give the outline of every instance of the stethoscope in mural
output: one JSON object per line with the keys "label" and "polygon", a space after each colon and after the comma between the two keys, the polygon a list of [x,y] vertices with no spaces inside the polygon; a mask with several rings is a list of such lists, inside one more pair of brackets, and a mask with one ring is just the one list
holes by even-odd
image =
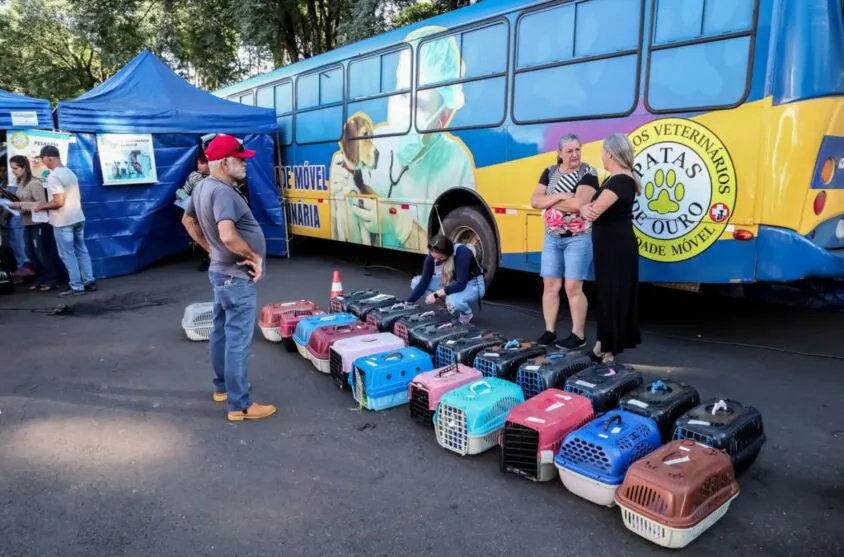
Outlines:
{"label": "stethoscope in mural", "polygon": [[398,178],[394,179],[394,165],[395,155],[393,151],[391,151],[390,156],[390,161],[389,176],[390,186],[388,192],[387,198],[390,199],[394,188],[400,181],[409,168],[410,164],[402,166],[398,175]]}

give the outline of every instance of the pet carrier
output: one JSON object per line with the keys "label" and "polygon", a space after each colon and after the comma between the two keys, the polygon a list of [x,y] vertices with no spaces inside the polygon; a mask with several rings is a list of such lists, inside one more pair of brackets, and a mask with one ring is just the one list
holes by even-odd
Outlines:
{"label": "pet carrier", "polygon": [[388,352],[366,357],[355,361],[352,391],[355,399],[361,406],[370,410],[382,410],[408,403],[409,383],[419,374],[433,369],[433,363],[429,354],[415,348],[407,347],[394,352]]}
{"label": "pet carrier", "polygon": [[293,337],[292,337],[301,356],[310,360],[310,354],[307,349],[307,345],[314,330],[324,326],[343,325],[359,322],[353,315],[341,312],[328,314],[316,315],[302,319],[296,326]]}
{"label": "pet carrier", "polygon": [[187,306],[184,311],[182,325],[184,331],[189,339],[193,341],[206,341],[210,339],[211,334],[213,327],[213,302],[205,302],[203,303],[194,303]]}
{"label": "pet carrier", "polygon": [[330,374],[330,349],[335,342],[346,339],[377,333],[377,329],[372,325],[360,322],[341,325],[331,325],[317,328],[312,333],[307,345],[310,360],[319,371],[326,374]]}
{"label": "pet carrier", "polygon": [[673,439],[690,439],[726,452],[731,458],[737,476],[741,475],[754,462],[766,440],[762,417],[758,410],[733,400],[715,398],[699,405],[677,419],[673,435]]}
{"label": "pet carrier", "polygon": [[471,455],[483,453],[497,445],[499,436],[509,412],[524,401],[522,391],[516,384],[500,379],[491,377],[463,385],[443,395],[438,405],[433,419],[437,441],[441,447],[461,455]]}
{"label": "pet carrier", "polygon": [[611,363],[591,366],[574,375],[567,380],[565,386],[566,391],[585,396],[592,401],[594,412],[598,415],[616,408],[622,396],[633,390],[642,386],[643,380],[641,373],[626,365]]}
{"label": "pet carrier", "polygon": [[520,339],[515,339],[506,343],[492,347],[479,353],[475,358],[472,366],[480,371],[487,377],[495,377],[507,380],[515,380],[519,366],[528,360],[546,354],[547,347],[531,342],[526,342]]}
{"label": "pet carrier", "polygon": [[566,381],[573,375],[593,365],[590,357],[577,352],[570,352],[566,353],[554,353],[529,360],[519,367],[517,375],[517,383],[521,386],[526,400],[548,389],[564,389]]}
{"label": "pet carrier", "polygon": [[693,541],[725,515],[732,501],[740,492],[729,457],[721,451],[687,440],[670,443],[634,463],[629,469],[622,485],[615,494],[615,500],[620,508],[625,526],[633,532],[659,545],[670,548],[682,548]]}
{"label": "pet carrier", "polygon": [[[5,295],[14,293],[14,283],[12,277],[8,272],[4,271],[0,271],[0,295]],[[193,340],[199,340],[198,338]]]}
{"label": "pet carrier", "polygon": [[446,323],[429,325],[415,328],[411,331],[409,338],[409,345],[422,349],[432,355],[436,354],[439,344],[446,340],[459,338],[465,336],[476,334],[480,332],[478,328],[469,324],[461,324],[455,319]]}
{"label": "pet carrier", "polygon": [[293,335],[295,334],[295,330],[299,322],[306,318],[318,315],[325,315],[324,311],[317,309],[311,310],[295,310],[283,313],[280,317],[279,332],[283,339],[283,343],[288,352],[297,352],[297,347],[293,339]]}
{"label": "pet carrier", "polygon": [[456,339],[450,339],[440,343],[437,349],[437,364],[440,368],[453,363],[460,363],[468,366],[472,365],[477,354],[484,350],[507,342],[503,336],[496,332],[488,330],[484,330],[477,334]]}
{"label": "pet carrier", "polygon": [[404,343],[397,337],[391,333],[376,333],[336,341],[331,347],[329,353],[330,373],[336,385],[341,389],[351,390],[349,378],[354,363],[357,359],[376,354],[387,352],[393,352],[405,347]]}
{"label": "pet carrier", "polygon": [[557,389],[548,389],[516,407],[509,414],[500,441],[500,471],[513,473],[535,481],[545,482],[555,478],[557,474],[554,459],[564,437],[594,419],[594,415],[590,401],[584,397]]}
{"label": "pet carrier", "polygon": [[395,296],[387,294],[378,294],[371,297],[354,301],[348,304],[348,312],[357,316],[360,320],[365,320],[369,313],[376,309],[391,306],[396,304],[398,300]]}
{"label": "pet carrier", "polygon": [[419,375],[411,382],[409,391],[410,415],[412,419],[426,426],[433,427],[433,417],[438,403],[444,394],[463,385],[482,378],[482,374],[478,371],[462,364],[452,364]]}
{"label": "pet carrier", "polygon": [[399,319],[406,316],[423,311],[422,307],[414,303],[400,302],[387,307],[383,307],[375,309],[368,314],[366,320],[369,323],[375,324],[380,332],[392,332],[395,322]]}
{"label": "pet carrier", "polygon": [[660,434],[652,419],[622,411],[613,411],[572,432],[564,439],[555,460],[562,481],[568,490],[581,497],[599,505],[613,506],[616,488],[622,484],[627,470],[632,463],[660,447]]}
{"label": "pet carrier", "polygon": [[280,331],[281,317],[284,313],[299,311],[306,311],[311,312],[318,309],[315,303],[305,300],[300,300],[293,302],[279,303],[266,305],[261,310],[257,323],[265,339],[271,342],[278,343],[283,341],[284,337]]}
{"label": "pet carrier", "polygon": [[349,292],[349,293],[336,296],[329,301],[329,313],[349,313],[349,304],[356,301],[374,297],[380,293],[376,290],[370,289],[362,289]]}
{"label": "pet carrier", "polygon": [[620,409],[653,419],[657,423],[663,443],[671,440],[675,422],[680,416],[700,403],[700,396],[695,388],[680,382],[666,379],[653,381],[642,388],[632,391],[623,397],[619,405]]}
{"label": "pet carrier", "polygon": [[444,309],[437,309],[435,310],[429,310],[412,314],[400,318],[394,323],[393,333],[400,338],[407,344],[409,341],[410,331],[415,328],[435,324],[441,324],[452,321],[454,317],[451,313]]}

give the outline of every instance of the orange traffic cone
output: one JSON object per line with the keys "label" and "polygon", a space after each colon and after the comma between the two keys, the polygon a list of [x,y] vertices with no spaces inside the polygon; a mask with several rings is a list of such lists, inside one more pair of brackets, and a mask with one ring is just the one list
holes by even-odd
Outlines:
{"label": "orange traffic cone", "polygon": [[343,289],[342,285],[339,271],[335,270],[334,272],[331,289],[330,299],[332,299],[343,294]]}

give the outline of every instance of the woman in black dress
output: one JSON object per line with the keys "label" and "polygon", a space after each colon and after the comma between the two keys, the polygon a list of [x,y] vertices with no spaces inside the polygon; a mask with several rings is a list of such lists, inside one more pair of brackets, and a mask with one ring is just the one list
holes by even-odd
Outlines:
{"label": "woman in black dress", "polygon": [[625,134],[613,134],[604,141],[602,157],[603,166],[610,174],[593,198],[592,202],[581,209],[581,214],[588,220],[593,222],[592,233],[595,279],[597,295],[597,341],[593,353],[593,360],[609,362],[626,349],[636,347],[641,341],[638,317],[638,289],[639,263],[638,248],[633,228],[633,207],[636,196],[641,190],[641,183],[632,170],[634,161],[633,147]]}

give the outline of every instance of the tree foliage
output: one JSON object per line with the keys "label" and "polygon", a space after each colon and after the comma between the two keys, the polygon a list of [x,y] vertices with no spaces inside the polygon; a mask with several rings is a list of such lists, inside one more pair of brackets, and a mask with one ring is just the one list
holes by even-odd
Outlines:
{"label": "tree foliage", "polygon": [[466,0],[91,0],[9,0],[0,7],[0,88],[48,99],[72,98],[98,85],[144,49],[149,49],[198,86],[212,90],[267,69],[260,61],[271,61],[271,66],[282,66],[394,28],[406,25],[469,4]]}

